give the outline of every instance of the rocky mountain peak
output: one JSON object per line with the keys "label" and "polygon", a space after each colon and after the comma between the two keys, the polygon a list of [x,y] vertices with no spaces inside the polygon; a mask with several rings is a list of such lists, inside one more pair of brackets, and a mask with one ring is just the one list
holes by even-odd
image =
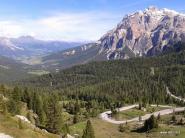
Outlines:
{"label": "rocky mountain peak", "polygon": [[152,11],[150,12],[158,11],[158,8],[154,6],[150,6],[145,10],[148,11]]}
{"label": "rocky mountain peak", "polygon": [[175,41],[185,41],[185,15],[181,13],[171,10],[165,8],[163,9],[159,9],[153,6],[152,6],[142,11],[141,11],[128,15],[126,15],[120,23],[114,29],[110,31],[102,37],[99,41],[101,48],[100,53],[104,52],[107,56],[107,59],[113,59],[126,58],[138,56],[142,56],[158,54],[160,53]]}
{"label": "rocky mountain peak", "polygon": [[17,39],[24,40],[34,40],[36,39],[32,36],[27,35],[25,36],[21,36]]}

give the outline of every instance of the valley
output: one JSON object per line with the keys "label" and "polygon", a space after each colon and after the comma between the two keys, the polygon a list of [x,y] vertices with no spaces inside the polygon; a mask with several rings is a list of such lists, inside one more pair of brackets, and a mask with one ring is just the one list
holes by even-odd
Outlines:
{"label": "valley", "polygon": [[84,43],[74,42],[56,41],[49,41],[39,40],[31,36],[21,36],[17,38],[0,37],[0,49],[1,47],[0,55],[3,56],[14,59],[26,62],[25,58],[26,59],[43,56],[45,56],[54,52],[60,51],[74,47],[78,46],[83,44]]}

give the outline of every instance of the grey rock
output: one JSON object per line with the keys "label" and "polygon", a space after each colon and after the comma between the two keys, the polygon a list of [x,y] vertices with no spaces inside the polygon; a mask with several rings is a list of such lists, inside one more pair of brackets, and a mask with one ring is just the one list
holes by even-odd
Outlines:
{"label": "grey rock", "polygon": [[[118,24],[116,28],[110,31],[102,37],[99,41],[100,41],[101,53],[107,53],[107,59],[123,59],[132,57],[143,56],[152,56],[157,55],[161,53],[165,50],[165,47],[171,46],[175,43],[179,41],[185,41],[185,15],[172,10],[164,9],[159,9],[154,7],[150,7],[144,11],[137,12],[133,14],[125,16],[122,21]],[[129,53],[124,50],[126,46],[128,50],[129,48]]]}

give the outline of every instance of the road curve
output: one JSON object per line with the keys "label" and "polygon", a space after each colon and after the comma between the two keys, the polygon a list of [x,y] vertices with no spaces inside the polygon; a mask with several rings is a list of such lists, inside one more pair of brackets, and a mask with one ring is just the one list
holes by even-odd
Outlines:
{"label": "road curve", "polygon": [[[153,114],[154,116],[158,116],[160,114],[161,116],[164,115],[172,114],[174,112],[180,112],[185,111],[185,107],[182,107],[174,108],[170,106],[166,105],[158,105],[160,107],[164,107],[169,108],[171,109],[166,109],[159,111],[149,114],[146,114],[140,118],[142,121],[146,120]],[[135,122],[139,121],[139,117],[136,117],[129,120],[118,121],[111,118],[109,116],[111,113],[111,111],[108,111],[101,113],[100,116],[101,119],[107,122],[115,124],[124,124],[128,122]],[[119,111],[125,111],[139,106],[138,104],[134,104],[136,105],[132,105],[123,107],[116,109]],[[166,87],[167,94],[171,96],[171,97],[181,101],[183,100],[185,103],[185,100],[178,97],[174,95],[169,91],[168,87]],[[157,105],[150,105],[154,107],[157,106]]]}
{"label": "road curve", "polygon": [[166,87],[167,94],[171,96],[173,98],[177,100],[185,102],[185,99],[183,99],[179,97],[176,96],[170,92],[168,87]]}

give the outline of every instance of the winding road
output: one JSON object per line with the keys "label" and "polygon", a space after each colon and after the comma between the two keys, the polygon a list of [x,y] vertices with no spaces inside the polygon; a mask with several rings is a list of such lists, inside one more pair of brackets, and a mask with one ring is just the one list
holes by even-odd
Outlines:
{"label": "winding road", "polygon": [[[158,116],[160,114],[161,116],[164,115],[172,114],[174,112],[180,112],[185,111],[185,107],[181,107],[175,108],[171,106],[165,105],[159,105],[157,106],[159,107],[163,107],[168,108],[170,109],[166,109],[159,111],[149,114],[145,114],[144,116],[141,116],[141,120],[143,121],[149,119],[151,115]],[[124,124],[128,122],[139,122],[139,117],[136,117],[129,120],[118,121],[111,118],[109,116],[111,113],[111,111],[107,111],[102,113],[101,112],[100,117],[101,119],[107,122],[115,124]],[[116,109],[119,111],[125,111],[131,109],[132,109],[139,106],[140,105],[136,104],[134,105],[127,106],[120,108]],[[171,96],[171,97],[177,99],[175,100],[184,101],[185,103],[185,99],[183,99],[174,95],[170,92],[168,87],[166,87],[166,90],[167,94]],[[158,105],[150,105],[152,106],[156,106]]]}

